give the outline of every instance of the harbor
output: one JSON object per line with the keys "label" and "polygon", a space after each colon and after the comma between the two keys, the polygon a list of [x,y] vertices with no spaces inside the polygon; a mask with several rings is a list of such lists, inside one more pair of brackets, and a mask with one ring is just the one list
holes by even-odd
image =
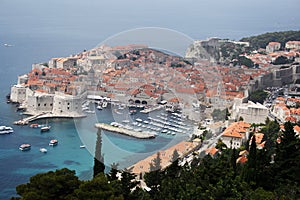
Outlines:
{"label": "harbor", "polygon": [[132,137],[140,139],[151,139],[156,137],[156,135],[152,133],[146,132],[140,132],[119,127],[116,127],[112,125],[101,123],[96,123],[95,126],[96,128],[101,129],[108,131],[117,133],[126,135]]}

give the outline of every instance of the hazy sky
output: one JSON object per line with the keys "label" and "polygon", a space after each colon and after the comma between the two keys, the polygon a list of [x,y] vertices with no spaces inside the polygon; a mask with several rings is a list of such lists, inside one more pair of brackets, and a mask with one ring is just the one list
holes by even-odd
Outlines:
{"label": "hazy sky", "polygon": [[90,1],[74,0],[53,0],[49,1],[33,0],[1,0],[0,5],[0,36],[7,34],[31,34],[34,32],[41,34],[77,37],[88,36],[93,38],[109,36],[125,30],[147,26],[168,28],[183,32],[194,38],[198,38],[202,39],[211,36],[227,37],[235,39],[239,39],[243,36],[261,33],[267,31],[296,29],[300,29],[300,0],[287,0],[283,1],[271,0],[253,0],[249,1],[235,0],[211,0],[207,1],[199,0],[187,0],[183,1],[173,0],[153,0],[149,1],[137,0],[114,0],[104,1],[94,0]]}

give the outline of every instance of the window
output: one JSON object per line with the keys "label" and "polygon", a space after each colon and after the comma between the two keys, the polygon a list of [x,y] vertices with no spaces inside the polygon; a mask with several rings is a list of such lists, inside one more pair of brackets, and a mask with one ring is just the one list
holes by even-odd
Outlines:
{"label": "window", "polygon": [[68,105],[70,105],[69,101],[67,104]]}
{"label": "window", "polygon": [[40,103],[37,105],[40,106]]}
{"label": "window", "polygon": [[61,102],[58,103],[61,104]]}
{"label": "window", "polygon": [[46,107],[47,105],[45,102],[44,106]]}
{"label": "window", "polygon": [[50,102],[50,106],[53,106],[52,102],[51,104]]}

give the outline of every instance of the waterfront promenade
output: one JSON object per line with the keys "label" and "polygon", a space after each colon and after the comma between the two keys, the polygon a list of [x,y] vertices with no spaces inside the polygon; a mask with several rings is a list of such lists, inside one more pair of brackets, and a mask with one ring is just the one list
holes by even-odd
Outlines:
{"label": "waterfront promenade", "polygon": [[117,133],[126,135],[132,137],[140,139],[148,139],[155,138],[156,135],[151,133],[145,132],[139,132],[132,130],[124,129],[126,128],[116,127],[108,124],[100,123],[96,123],[95,126],[96,128]]}

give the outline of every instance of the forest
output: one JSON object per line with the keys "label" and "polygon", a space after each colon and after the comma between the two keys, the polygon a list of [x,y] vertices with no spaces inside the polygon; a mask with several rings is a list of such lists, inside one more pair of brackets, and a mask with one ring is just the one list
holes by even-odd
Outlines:
{"label": "forest", "polygon": [[279,42],[281,43],[281,47],[284,48],[285,47],[285,43],[289,41],[300,41],[300,31],[284,31],[280,32],[273,32],[265,33],[260,35],[242,38],[240,41],[247,42],[249,42],[251,47],[255,50],[259,49],[260,48],[265,48],[268,44],[270,42]]}
{"label": "forest", "polygon": [[[141,182],[136,180],[136,175],[132,174],[129,169],[122,170],[118,170],[118,164],[113,164],[109,173],[104,175],[104,165],[95,160],[102,160],[101,156],[95,159],[94,172],[94,178],[86,181],[79,180],[74,171],[65,168],[36,175],[30,178],[30,182],[17,186],[16,191],[19,196],[10,198],[13,200],[43,200],[54,199],[58,200],[67,199],[71,200],[88,199],[142,199],[146,200],[151,199],[186,199],[190,200],[197,199],[243,199],[247,200],[276,199],[300,199],[300,141],[299,136],[295,133],[291,122],[285,122],[283,130],[276,121],[272,121],[267,118],[265,124],[252,124],[252,130],[258,130],[264,134],[263,141],[265,141],[265,146],[261,149],[257,148],[255,136],[248,140],[240,149],[228,149],[220,139],[216,146],[218,153],[213,156],[209,155],[196,157],[190,164],[179,165],[180,161],[177,151],[174,151],[173,158],[173,163],[165,169],[161,169],[159,153],[150,166],[152,171],[144,175],[144,182],[148,187],[148,191],[140,188]],[[237,162],[241,151],[248,152],[246,162]],[[249,139],[254,134],[251,131]],[[101,143],[100,136],[97,141]],[[101,144],[96,149],[101,148]],[[120,172],[121,177],[117,176]]]}

